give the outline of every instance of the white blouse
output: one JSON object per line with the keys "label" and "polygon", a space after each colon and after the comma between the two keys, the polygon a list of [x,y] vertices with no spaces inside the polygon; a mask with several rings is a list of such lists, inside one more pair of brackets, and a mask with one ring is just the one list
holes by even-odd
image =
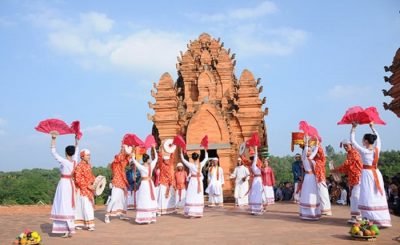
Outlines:
{"label": "white blouse", "polygon": [[[361,146],[356,142],[355,137],[355,133],[352,129],[351,133],[350,138],[352,145],[353,146],[358,150],[361,156],[363,164],[366,165],[372,165],[374,158],[374,149],[371,150]],[[379,135],[375,129],[372,129],[373,133],[378,136],[377,137],[375,144],[375,148],[376,146],[378,149],[378,154],[379,154],[381,147],[381,142],[380,137]]]}

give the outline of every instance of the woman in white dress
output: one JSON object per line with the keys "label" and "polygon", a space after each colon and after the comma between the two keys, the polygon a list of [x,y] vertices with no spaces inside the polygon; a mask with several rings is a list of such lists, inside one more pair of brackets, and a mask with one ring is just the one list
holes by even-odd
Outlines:
{"label": "woman in white dress", "polygon": [[370,127],[373,133],[374,134],[365,134],[362,142],[364,147],[360,146],[355,139],[355,130],[357,125],[354,123],[351,131],[351,144],[359,151],[363,163],[363,167],[361,175],[361,183],[360,196],[358,204],[358,208],[360,209],[362,218],[366,218],[375,224],[381,227],[391,227],[391,220],[388,207],[385,190],[384,189],[384,184],[381,173],[377,167],[381,145],[381,141],[379,135],[371,122]]}
{"label": "woman in white dress", "polygon": [[60,168],[61,178],[57,186],[51,212],[51,219],[53,220],[53,224],[52,233],[59,233],[64,234],[62,238],[71,237],[74,232],[75,234],[75,226],[74,222],[75,218],[75,186],[72,177],[77,160],[77,154],[74,153],[79,150],[77,149],[78,141],[76,138],[75,142],[75,146],[70,145],[65,148],[65,152],[66,158],[61,157],[56,151],[56,134],[52,134],[51,149],[52,154],[56,160],[60,163]]}
{"label": "woman in white dress", "polygon": [[299,214],[301,219],[310,220],[319,220],[321,216],[320,203],[318,195],[318,191],[316,178],[314,170],[315,165],[314,161],[310,159],[311,151],[308,145],[308,136],[306,136],[305,143],[302,155],[303,166],[305,171],[304,179],[302,185],[300,196],[300,204],[299,202],[300,210]]}
{"label": "woman in white dress", "polygon": [[205,157],[202,162],[199,163],[199,157],[200,157],[198,153],[193,153],[192,156],[193,163],[186,160],[183,155],[182,150],[181,151],[181,160],[186,166],[189,170],[191,175],[186,194],[186,201],[184,211],[185,216],[192,217],[203,217],[204,201],[203,186],[202,179],[203,181],[202,169],[206,163],[208,159],[208,154],[205,150]]}
{"label": "woman in white dress", "polygon": [[254,152],[254,156],[253,156],[249,159],[252,160],[252,167],[251,165],[252,172],[254,176],[250,190],[249,199],[249,205],[250,213],[254,215],[262,215],[263,211],[263,192],[262,175],[260,167],[258,166],[257,165],[258,158],[257,147],[255,147]]}
{"label": "woman in white dress", "polygon": [[152,178],[152,174],[158,160],[158,155],[154,146],[152,147],[154,154],[154,158],[155,159],[151,160],[149,155],[144,154],[142,158],[143,162],[143,165],[138,162],[133,155],[132,160],[135,165],[140,172],[141,178],[141,183],[139,188],[137,192],[137,196],[136,217],[135,222],[141,224],[148,224],[156,222],[157,203],[156,198],[155,187]]}

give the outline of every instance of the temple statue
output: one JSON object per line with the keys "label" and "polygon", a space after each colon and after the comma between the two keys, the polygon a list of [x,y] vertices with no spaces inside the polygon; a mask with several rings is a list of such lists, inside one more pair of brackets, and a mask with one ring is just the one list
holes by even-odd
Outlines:
{"label": "temple statue", "polygon": [[400,116],[400,48],[399,48],[396,53],[393,59],[392,65],[388,67],[386,65],[385,67],[385,71],[387,72],[391,72],[392,74],[390,77],[386,76],[384,78],[385,82],[389,82],[392,86],[389,90],[382,90],[384,95],[385,96],[389,96],[393,98],[391,102],[388,105],[385,101],[383,104],[385,110],[390,110],[394,112],[399,118]]}

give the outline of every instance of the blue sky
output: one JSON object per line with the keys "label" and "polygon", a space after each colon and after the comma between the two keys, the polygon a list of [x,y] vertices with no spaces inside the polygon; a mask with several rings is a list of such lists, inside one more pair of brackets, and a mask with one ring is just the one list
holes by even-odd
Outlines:
{"label": "blue sky", "polygon": [[[108,164],[119,149],[122,136],[127,132],[133,132],[144,138],[151,130],[152,123],[147,120],[146,113],[154,113],[147,107],[147,101],[151,101],[150,90],[164,72],[169,72],[176,79],[175,63],[180,50],[185,51],[187,42],[196,39],[203,31],[220,38],[237,56],[236,77],[247,67],[256,77],[261,77],[270,114],[265,119],[268,126],[270,152],[275,155],[290,154],[290,132],[297,130],[299,120],[306,120],[318,128],[325,143],[338,147],[338,142],[349,134],[350,127],[336,125],[347,108],[356,105],[377,107],[387,125],[376,127],[381,134],[384,150],[399,149],[400,121],[392,112],[383,110],[382,103],[391,101],[382,95],[381,89],[390,88],[383,80],[385,65],[390,65],[400,42],[400,3],[394,0],[319,1],[315,0],[295,1],[141,1],[35,1],[2,0],[0,6],[0,171],[39,167],[52,168],[58,166],[49,153],[50,137],[33,129],[39,121],[48,118],[59,118],[69,122],[78,119],[85,133],[80,146],[91,149],[93,164],[100,167]],[[73,135],[59,138],[58,149],[61,153],[65,145],[73,142]],[[364,126],[359,129],[358,138],[368,129]]]}

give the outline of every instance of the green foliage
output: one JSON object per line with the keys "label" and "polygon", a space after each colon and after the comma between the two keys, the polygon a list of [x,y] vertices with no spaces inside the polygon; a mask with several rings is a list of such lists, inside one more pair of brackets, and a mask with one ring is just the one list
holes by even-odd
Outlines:
{"label": "green foliage", "polygon": [[[60,174],[59,169],[55,168],[51,170],[41,169],[24,170],[15,172],[0,172],[0,205],[31,204],[43,203],[48,204],[52,203],[57,185],[60,178]],[[111,170],[103,167],[95,167],[92,172],[96,175],[103,175],[107,178],[107,182],[109,182],[111,178]],[[107,200],[109,189],[107,184],[104,194],[96,198],[96,204],[104,204],[104,200]]]}

